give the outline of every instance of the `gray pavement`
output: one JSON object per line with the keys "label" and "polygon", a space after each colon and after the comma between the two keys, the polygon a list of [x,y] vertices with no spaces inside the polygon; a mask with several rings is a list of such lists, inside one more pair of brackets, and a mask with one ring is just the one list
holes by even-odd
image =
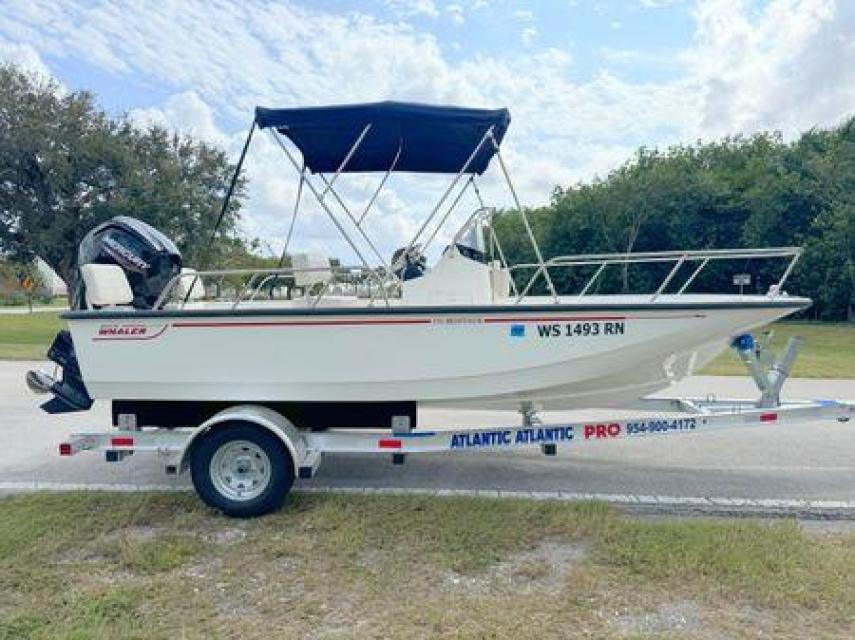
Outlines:
{"label": "gray pavement", "polygon": [[[387,456],[327,455],[316,479],[300,485],[310,490],[479,490],[488,495],[525,495],[529,492],[554,496],[615,496],[662,506],[721,502],[723,512],[741,504],[774,506],[779,501],[807,508],[812,504],[848,506],[855,516],[855,423],[822,422],[803,426],[764,426],[714,432],[574,444],[560,448],[557,457],[545,457],[534,451],[469,452],[411,456],[403,466],[392,466]],[[65,484],[187,487],[187,478],[168,479],[153,456],[138,455],[120,464],[106,464],[99,454],[83,454],[70,458],[58,458],[56,445],[74,431],[108,429],[109,411],[107,404],[97,404],[93,411],[65,416],[48,416],[37,409],[41,398],[30,393],[22,380],[26,369],[45,363],[0,362],[0,490],[37,484],[57,488]],[[425,410],[420,417],[420,424],[431,428],[510,425],[518,421],[516,413]],[[672,389],[668,395],[704,395],[711,392],[723,397],[751,397],[755,394],[751,382],[745,378],[695,377]],[[790,380],[785,388],[785,396],[805,398],[855,398],[855,380]],[[580,418],[579,412],[542,413],[546,422]]]}

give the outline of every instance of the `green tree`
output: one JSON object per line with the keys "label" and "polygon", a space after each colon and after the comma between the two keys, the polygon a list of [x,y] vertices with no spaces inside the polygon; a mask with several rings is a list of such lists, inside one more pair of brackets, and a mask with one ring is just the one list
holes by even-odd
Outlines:
{"label": "green tree", "polygon": [[110,118],[97,104],[91,92],[64,92],[54,81],[28,74],[9,64],[0,69],[0,250],[18,260],[29,260],[35,255],[41,256],[72,287],[76,278],[76,253],[79,242],[92,227],[120,213],[137,217],[164,231],[174,239],[191,266],[210,253],[213,259],[235,240],[235,229],[246,185],[240,180],[213,245],[209,241],[232,170],[223,151],[204,143],[157,128],[139,129],[126,118]]}

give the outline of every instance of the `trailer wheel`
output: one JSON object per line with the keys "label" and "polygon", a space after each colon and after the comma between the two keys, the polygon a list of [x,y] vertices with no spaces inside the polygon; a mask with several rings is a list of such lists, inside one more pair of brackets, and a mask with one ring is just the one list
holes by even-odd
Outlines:
{"label": "trailer wheel", "polygon": [[294,468],[290,453],[279,438],[266,429],[247,423],[233,423],[220,426],[203,436],[194,449],[190,464],[193,483],[198,494],[205,503],[232,517],[252,517],[271,512],[281,506],[294,481]]}

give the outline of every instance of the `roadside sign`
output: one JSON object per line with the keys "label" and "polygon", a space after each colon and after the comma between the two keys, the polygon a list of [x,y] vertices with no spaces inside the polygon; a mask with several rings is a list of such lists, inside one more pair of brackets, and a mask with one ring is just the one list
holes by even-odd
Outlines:
{"label": "roadside sign", "polygon": [[744,287],[751,284],[751,274],[741,273],[743,274],[735,274],[733,277],[733,283],[735,286],[739,286],[740,295],[743,295]]}

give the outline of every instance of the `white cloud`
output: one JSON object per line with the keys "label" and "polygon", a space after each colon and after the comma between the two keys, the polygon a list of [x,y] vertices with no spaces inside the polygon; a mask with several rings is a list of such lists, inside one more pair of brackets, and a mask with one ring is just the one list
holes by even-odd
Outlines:
{"label": "white cloud", "polygon": [[515,17],[518,21],[525,22],[531,22],[534,18],[534,13],[530,10],[518,10],[513,13]]}
{"label": "white cloud", "polygon": [[417,15],[424,15],[433,18],[438,17],[440,13],[433,0],[385,0],[385,5],[399,16],[406,17]]}
{"label": "white cloud", "polygon": [[699,127],[706,135],[771,128],[780,128],[790,135],[814,125],[832,123],[851,110],[855,100],[855,3],[829,0],[773,0],[756,13],[750,5],[738,0],[711,0],[698,5],[695,11],[697,30],[694,46],[682,55],[682,62],[704,98]]}
{"label": "white cloud", "polygon": [[10,42],[0,39],[0,61],[7,63],[12,63],[22,68],[31,73],[45,77],[52,77],[50,70],[44,62],[38,52],[31,45]]}
{"label": "white cloud", "polygon": [[216,126],[214,110],[194,91],[190,90],[185,92],[171,96],[161,107],[153,107],[142,109],[134,109],[129,112],[129,116],[142,126],[148,126],[155,125],[170,129],[221,145],[225,144],[229,137]]}

